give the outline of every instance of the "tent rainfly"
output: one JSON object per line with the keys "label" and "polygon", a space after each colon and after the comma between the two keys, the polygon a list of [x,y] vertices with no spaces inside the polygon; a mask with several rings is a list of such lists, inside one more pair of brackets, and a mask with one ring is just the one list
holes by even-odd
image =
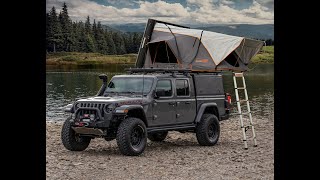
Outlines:
{"label": "tent rainfly", "polygon": [[210,72],[226,70],[237,71],[247,71],[251,58],[257,54],[261,49],[264,43],[264,42],[243,37],[233,36],[214,32],[195,29],[151,19],[149,19],[147,23],[136,63],[136,68],[177,68],[190,69],[193,71],[205,71]]}

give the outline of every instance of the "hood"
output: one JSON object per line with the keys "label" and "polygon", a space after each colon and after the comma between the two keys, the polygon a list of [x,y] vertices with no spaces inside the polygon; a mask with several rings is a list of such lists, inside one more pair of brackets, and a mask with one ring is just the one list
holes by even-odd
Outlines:
{"label": "hood", "polygon": [[[117,106],[133,104],[142,104],[142,99],[141,97],[137,97],[119,96],[107,97],[95,96],[97,97],[92,97],[84,99],[81,99],[76,102],[79,103],[113,103],[117,104]],[[146,99],[145,97],[144,99]]]}

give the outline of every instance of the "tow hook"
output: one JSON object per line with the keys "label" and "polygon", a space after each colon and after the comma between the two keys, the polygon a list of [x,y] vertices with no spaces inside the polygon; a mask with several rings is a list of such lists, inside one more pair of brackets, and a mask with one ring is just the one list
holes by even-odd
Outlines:
{"label": "tow hook", "polygon": [[75,125],[81,127],[85,126],[85,127],[89,126],[89,123],[87,122],[75,122]]}

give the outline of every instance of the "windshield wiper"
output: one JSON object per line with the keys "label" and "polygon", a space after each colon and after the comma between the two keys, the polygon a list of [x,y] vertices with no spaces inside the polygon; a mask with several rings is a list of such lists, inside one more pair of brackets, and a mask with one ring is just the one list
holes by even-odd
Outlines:
{"label": "windshield wiper", "polygon": [[136,93],[133,91],[125,91],[120,93],[128,93],[134,95]]}
{"label": "windshield wiper", "polygon": [[105,93],[104,92],[104,96],[108,96],[106,95],[117,93],[118,95],[118,92],[113,91],[109,91]]}

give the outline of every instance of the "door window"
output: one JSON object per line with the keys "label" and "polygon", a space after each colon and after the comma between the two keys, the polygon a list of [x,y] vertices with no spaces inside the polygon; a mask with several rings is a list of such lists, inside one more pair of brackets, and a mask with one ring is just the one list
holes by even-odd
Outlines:
{"label": "door window", "polygon": [[161,97],[168,97],[172,96],[172,89],[171,80],[160,80],[157,82],[156,91],[156,92],[160,93]]}
{"label": "door window", "polygon": [[177,96],[189,96],[189,85],[187,80],[176,80],[176,88]]}

